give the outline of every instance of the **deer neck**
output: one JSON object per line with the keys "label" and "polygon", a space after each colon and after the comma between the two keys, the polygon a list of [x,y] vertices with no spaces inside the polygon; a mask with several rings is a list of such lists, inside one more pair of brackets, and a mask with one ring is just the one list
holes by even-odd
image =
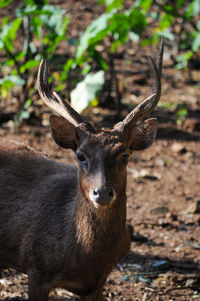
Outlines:
{"label": "deer neck", "polygon": [[80,245],[89,253],[94,249],[96,250],[99,246],[106,245],[109,249],[109,242],[113,245],[113,241],[117,241],[121,235],[123,235],[126,230],[126,185],[123,186],[123,190],[121,192],[111,205],[95,208],[94,204],[86,197],[80,183],[79,184],[78,199],[75,220],[77,240]]}

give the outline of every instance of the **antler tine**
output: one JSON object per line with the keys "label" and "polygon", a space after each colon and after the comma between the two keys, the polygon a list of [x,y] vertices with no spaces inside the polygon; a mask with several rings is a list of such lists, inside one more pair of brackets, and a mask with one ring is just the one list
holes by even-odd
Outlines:
{"label": "antler tine", "polygon": [[[155,80],[152,87],[152,93],[153,93],[159,90],[159,82],[157,81],[157,77],[155,73],[156,72],[158,72],[154,69],[158,69],[160,77],[161,79],[162,69],[163,58],[164,46],[164,39],[165,38],[161,37],[160,46],[158,57],[158,62],[156,67],[155,64],[151,57],[150,57],[153,67],[153,71],[155,76]],[[160,84],[160,93],[161,95],[161,82]],[[160,95],[157,95],[159,96],[157,102],[159,101]],[[157,103],[156,104],[157,106]]]}
{"label": "antler tine", "polygon": [[163,50],[164,49],[163,36],[161,39],[157,65],[151,57],[150,58],[153,70],[154,76],[154,81],[152,87],[152,94],[147,98],[128,114],[124,120],[115,125],[114,130],[121,132],[126,128],[129,128],[138,121],[140,120],[151,113],[155,108],[160,98],[161,92],[161,74],[162,70]]}
{"label": "antler tine", "polygon": [[164,47],[164,37],[162,36],[160,41],[160,45],[158,57],[158,68],[161,76],[162,72],[163,59]]}
{"label": "antler tine", "polygon": [[66,102],[55,92],[52,93],[49,89],[48,85],[48,81],[47,64],[45,60],[42,60],[40,64],[38,72],[37,85],[38,91],[40,95],[40,96],[46,105],[61,116],[70,121],[74,126],[78,126],[79,124],[83,122],[81,116]]}

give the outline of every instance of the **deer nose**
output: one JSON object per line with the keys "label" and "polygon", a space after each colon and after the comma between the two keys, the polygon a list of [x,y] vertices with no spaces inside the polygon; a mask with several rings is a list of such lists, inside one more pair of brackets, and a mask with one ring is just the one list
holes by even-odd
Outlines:
{"label": "deer nose", "polygon": [[113,200],[115,196],[115,192],[113,188],[109,187],[104,187],[102,188],[97,188],[93,189],[92,194],[92,200],[98,204],[103,205],[107,204]]}

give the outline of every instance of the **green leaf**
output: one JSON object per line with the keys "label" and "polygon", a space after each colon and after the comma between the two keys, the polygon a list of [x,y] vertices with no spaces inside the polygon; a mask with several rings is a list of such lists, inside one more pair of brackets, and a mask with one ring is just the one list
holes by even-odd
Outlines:
{"label": "green leaf", "polygon": [[40,18],[43,24],[45,24],[47,29],[59,36],[64,35],[66,31],[66,29],[69,23],[69,16],[66,16],[63,20],[63,17],[61,13],[59,12],[60,13],[55,13],[50,16],[48,15],[41,15]]}
{"label": "green leaf", "polygon": [[149,9],[152,3],[152,0],[141,0],[140,3],[140,7],[141,7],[143,11],[147,12]]}
{"label": "green leaf", "polygon": [[92,45],[96,45],[99,41],[103,40],[103,39],[107,34],[109,30],[108,27],[108,20],[114,15],[111,13],[104,13],[90,24],[83,33],[80,39],[78,46],[76,50],[76,60],[79,60],[87,49],[88,49],[88,47]]}
{"label": "green leaf", "polygon": [[79,112],[82,112],[89,104],[95,100],[99,92],[102,88],[104,83],[104,71],[100,71],[96,73],[89,73],[82,82],[78,83],[78,84],[74,90],[70,93],[71,100],[71,104],[74,109]]}
{"label": "green leaf", "polygon": [[1,35],[1,38],[5,39],[8,38],[12,41],[16,38],[16,33],[19,28],[21,24],[22,20],[21,18],[17,18],[15,19],[10,23],[4,25]]}
{"label": "green leaf", "polygon": [[67,73],[68,73],[71,67],[74,62],[75,61],[71,58],[72,59],[68,59],[65,64],[63,70]]}
{"label": "green leaf", "polygon": [[0,0],[0,8],[3,8],[13,1],[14,0]]}
{"label": "green leaf", "polygon": [[178,62],[185,61],[189,60],[192,56],[193,53],[191,51],[187,51],[187,52],[181,55],[176,56],[177,63]]}
{"label": "green leaf", "polygon": [[179,14],[175,6],[170,5],[166,5],[163,7],[166,12],[175,17],[179,17]]}
{"label": "green leaf", "polygon": [[192,51],[197,52],[199,50],[200,46],[200,33],[199,31],[196,35],[196,36],[193,41],[192,44]]}
{"label": "green leaf", "polygon": [[64,15],[66,12],[66,10],[61,8],[60,6],[50,5],[45,5],[42,7],[42,11],[43,10],[52,14],[59,14]]}
{"label": "green leaf", "polygon": [[1,29],[8,23],[10,18],[9,17],[5,17],[5,19],[4,17],[1,23]]}
{"label": "green leaf", "polygon": [[45,39],[46,37],[46,42],[44,38],[43,42],[44,40],[48,46],[46,49],[46,55],[50,55],[54,53],[55,51],[55,50],[60,42],[61,41],[67,37],[64,36],[55,36],[54,39],[50,40],[49,38],[48,40],[46,36]]}
{"label": "green leaf", "polygon": [[25,111],[26,110],[30,107],[32,103],[32,99],[28,99],[25,103],[24,106]]}
{"label": "green leaf", "polygon": [[36,5],[27,4],[26,6],[23,5],[17,8],[16,11],[16,17],[17,17],[23,18],[24,16],[33,15],[31,16],[38,15],[41,11],[42,10],[38,10]]}
{"label": "green leaf", "polygon": [[198,22],[197,20],[196,26],[199,31],[200,31],[200,19]]}
{"label": "green leaf", "polygon": [[9,89],[12,89],[14,85],[15,84],[11,81],[4,81],[1,85],[0,83],[1,91],[2,89],[4,96],[6,94],[6,90],[8,94]]}
{"label": "green leaf", "polygon": [[126,42],[128,38],[130,33],[132,33],[132,38],[136,38],[137,36],[141,36],[142,33],[146,27],[147,23],[146,24],[146,19],[143,13],[138,10],[138,9],[133,8],[129,10],[128,10],[124,13],[118,14],[114,14],[112,18],[110,19],[109,24],[109,30],[112,34],[114,41],[111,47],[111,51],[114,52],[119,45]]}
{"label": "green leaf", "polygon": [[21,85],[25,84],[25,81],[21,78],[19,76],[13,75],[9,75],[5,76],[6,77],[0,79],[0,85],[5,84],[3,83],[9,82],[13,83],[17,85]]}
{"label": "green leaf", "polygon": [[0,39],[5,46],[10,50],[8,51],[12,52],[14,48],[13,40],[14,41],[16,37],[16,34],[21,24],[22,20],[21,18],[15,18],[11,23],[5,24],[0,34]]}
{"label": "green leaf", "polygon": [[4,44],[0,39],[0,49],[4,48]]}
{"label": "green leaf", "polygon": [[188,115],[188,110],[186,108],[182,108],[184,109],[181,109],[176,112],[176,116],[178,117],[182,117],[183,116],[184,117]]}
{"label": "green leaf", "polygon": [[20,110],[20,115],[22,119],[29,119],[30,117],[30,113],[24,110],[22,110],[21,112]]}
{"label": "green leaf", "polygon": [[129,11],[129,21],[128,19],[130,26],[130,30],[136,34],[140,36],[146,28],[147,24],[146,18],[144,14],[140,11],[136,9],[133,9]]}
{"label": "green leaf", "polygon": [[105,0],[104,2],[106,5],[106,11],[109,12],[113,10],[115,10],[115,12],[122,8],[123,6],[123,0]]}
{"label": "green leaf", "polygon": [[111,51],[114,52],[119,45],[126,42],[128,38],[128,34],[131,27],[131,23],[129,19],[129,15],[124,13],[120,13],[122,14],[116,14],[110,19],[108,28],[111,33],[114,40],[114,41],[111,46]]}
{"label": "green leaf", "polygon": [[55,15],[64,15],[66,11],[58,6],[50,5],[46,5],[42,6],[42,8],[38,5],[27,5],[25,6],[21,6],[16,9],[16,16],[18,17],[22,17],[30,15],[33,16],[46,15],[50,16]]}
{"label": "green leaf", "polygon": [[163,37],[172,41],[174,40],[174,35],[170,32],[170,28],[165,28],[162,32],[161,30],[156,32],[155,35],[156,36],[158,37],[156,38],[163,36]]}
{"label": "green leaf", "polygon": [[158,106],[160,108],[165,108],[169,110],[170,109],[174,106],[174,103],[173,102],[165,103],[161,101],[159,101]]}
{"label": "green leaf", "polygon": [[133,32],[130,32],[129,34],[129,38],[134,42],[138,42],[140,37],[139,36],[139,35]]}
{"label": "green leaf", "polygon": [[170,27],[170,26],[172,23],[174,19],[174,17],[169,14],[166,13],[163,15],[162,16],[160,24],[161,29],[164,30],[166,28]]}
{"label": "green leaf", "polygon": [[91,65],[87,64],[85,64],[81,72],[81,73],[83,76],[90,72],[91,70]]}
{"label": "green leaf", "polygon": [[185,13],[185,17],[188,19],[190,18],[198,15],[200,11],[200,0],[193,0],[192,3],[189,4],[186,9]]}
{"label": "green leaf", "polygon": [[23,59],[25,55],[24,51],[20,51],[20,52],[15,53],[15,57],[16,61],[19,61]]}
{"label": "green leaf", "polygon": [[106,70],[108,69],[108,65],[107,65],[105,60],[103,58],[100,52],[99,52],[95,50],[94,52],[94,56],[93,54],[95,60],[99,66],[102,70]]}
{"label": "green leaf", "polygon": [[25,0],[26,5],[30,5],[31,6],[35,5],[35,0]]}
{"label": "green leaf", "polygon": [[42,24],[43,24],[39,17],[35,16],[37,17],[32,17],[32,21],[31,23],[32,27],[32,31],[36,36],[39,40],[42,34]]}
{"label": "green leaf", "polygon": [[22,74],[23,73],[27,70],[34,68],[38,66],[40,62],[39,60],[30,60],[28,61],[24,64],[20,66],[20,70]]}
{"label": "green leaf", "polygon": [[184,0],[177,0],[176,3],[177,8],[181,8],[182,4],[183,6]]}
{"label": "green leaf", "polygon": [[59,92],[66,88],[66,84],[64,83],[56,85],[56,87],[55,91],[58,92]]}
{"label": "green leaf", "polygon": [[178,63],[176,66],[176,68],[181,70],[182,69],[186,69],[187,67],[188,61],[192,56],[193,55],[192,51],[187,51],[187,52],[181,55],[176,56],[176,60]]}

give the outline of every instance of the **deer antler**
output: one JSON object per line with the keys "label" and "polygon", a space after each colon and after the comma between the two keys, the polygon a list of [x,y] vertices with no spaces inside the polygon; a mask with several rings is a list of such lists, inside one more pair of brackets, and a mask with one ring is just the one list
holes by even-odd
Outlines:
{"label": "deer antler", "polygon": [[39,67],[37,82],[37,86],[40,96],[46,105],[61,116],[70,121],[73,125],[77,127],[79,124],[83,122],[81,116],[66,102],[55,92],[52,93],[49,89],[48,85],[48,81],[47,64],[45,60],[42,60]]}
{"label": "deer antler", "polygon": [[123,132],[125,129],[130,128],[138,121],[140,120],[151,113],[155,108],[160,98],[161,92],[161,74],[162,70],[163,50],[164,49],[163,36],[161,39],[157,66],[156,64],[151,57],[150,57],[153,69],[154,77],[155,78],[153,83],[152,90],[152,94],[141,103],[127,115],[125,119],[121,122],[117,123],[114,127],[113,131]]}

